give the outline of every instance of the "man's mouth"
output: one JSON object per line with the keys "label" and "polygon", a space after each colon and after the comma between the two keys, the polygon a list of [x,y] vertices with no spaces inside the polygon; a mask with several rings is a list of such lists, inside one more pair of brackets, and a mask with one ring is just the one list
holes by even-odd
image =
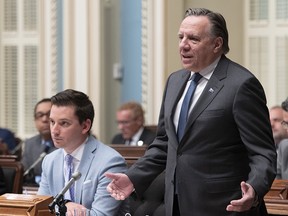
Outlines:
{"label": "man's mouth", "polygon": [[188,55],[186,55],[182,54],[182,57],[187,59],[188,58],[192,58],[192,56]]}

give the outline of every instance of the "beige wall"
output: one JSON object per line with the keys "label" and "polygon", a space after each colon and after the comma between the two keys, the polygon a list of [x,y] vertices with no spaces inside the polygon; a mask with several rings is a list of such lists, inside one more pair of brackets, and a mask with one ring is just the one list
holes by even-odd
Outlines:
{"label": "beige wall", "polygon": [[120,5],[121,1],[117,0],[113,0],[109,1],[103,1],[102,10],[102,30],[103,41],[101,49],[102,51],[103,69],[101,82],[102,88],[100,89],[101,93],[101,104],[100,129],[100,134],[98,135],[101,140],[106,143],[110,143],[113,135],[118,132],[116,123],[115,122],[115,112],[120,103],[121,98],[121,94],[118,93],[121,92],[121,83],[113,78],[113,65],[116,63],[121,63],[120,48],[121,47],[120,42]]}
{"label": "beige wall", "polygon": [[168,4],[167,3],[166,14],[166,21],[167,19],[166,28],[166,44],[167,50],[166,55],[167,55],[165,59],[166,61],[166,78],[172,72],[173,72],[182,68],[181,64],[180,57],[178,50],[178,32],[180,24],[183,18],[184,10],[185,12],[184,5],[184,1],[180,1],[170,0]]}

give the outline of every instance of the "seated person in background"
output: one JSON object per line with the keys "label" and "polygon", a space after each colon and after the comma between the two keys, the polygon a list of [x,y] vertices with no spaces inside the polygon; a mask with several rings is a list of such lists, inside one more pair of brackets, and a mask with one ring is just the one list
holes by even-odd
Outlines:
{"label": "seated person in background", "polygon": [[274,106],[269,109],[270,121],[272,129],[275,146],[278,153],[278,147],[281,141],[288,138],[288,133],[285,129],[281,124],[283,120],[283,110],[281,106],[275,105],[277,106]]}
{"label": "seated person in background", "polygon": [[[94,117],[94,109],[91,101],[85,93],[69,89],[57,94],[51,98],[52,106],[50,116],[50,126],[52,138],[56,147],[59,148],[45,157],[42,164],[42,175],[40,185],[38,192],[39,195],[51,195],[55,197],[64,187],[71,178],[70,174],[77,171],[81,173],[80,179],[76,181],[64,195],[64,202],[67,208],[67,216],[73,215],[73,210],[85,208],[90,210],[90,216],[99,215],[105,215],[110,216],[117,215],[122,206],[123,201],[116,201],[108,192],[106,188],[110,180],[104,176],[104,172],[125,172],[127,168],[125,160],[118,152],[94,138],[90,133]],[[70,166],[68,163],[66,158],[70,158]]]}
{"label": "seated person in background", "polygon": [[[277,163],[277,174],[276,178],[279,179],[288,179],[288,139],[283,139],[281,142],[281,143],[278,148]],[[281,106],[283,110],[283,119],[281,123],[283,128],[288,132],[288,97],[281,105]]]}
{"label": "seated person in background", "polygon": [[7,193],[6,192],[6,185],[4,173],[2,167],[0,167],[0,195]]}
{"label": "seated person in background", "polygon": [[2,152],[2,154],[9,154],[9,152],[13,150],[16,146],[16,140],[13,132],[10,130],[6,128],[0,128],[0,143],[2,146],[3,150],[5,149],[6,152]]}
{"label": "seated person in background", "polygon": [[116,115],[118,127],[118,129],[122,132],[114,136],[111,143],[114,144],[122,144],[134,146],[141,146],[144,144],[151,144],[154,139],[156,135],[155,133],[149,130],[144,128],[145,119],[144,116],[144,112],[141,105],[135,102],[129,102],[122,105],[117,109]]}
{"label": "seated person in background", "polygon": [[50,153],[56,149],[51,138],[49,117],[51,108],[51,98],[44,98],[37,103],[34,108],[34,120],[35,126],[39,133],[36,135],[26,140],[24,146],[24,150],[21,161],[24,166],[24,170],[30,169],[33,164],[38,160],[39,161],[31,170],[24,178],[24,184],[35,184],[35,183],[39,184],[41,173],[42,172],[41,165],[42,159],[38,159],[46,153]]}

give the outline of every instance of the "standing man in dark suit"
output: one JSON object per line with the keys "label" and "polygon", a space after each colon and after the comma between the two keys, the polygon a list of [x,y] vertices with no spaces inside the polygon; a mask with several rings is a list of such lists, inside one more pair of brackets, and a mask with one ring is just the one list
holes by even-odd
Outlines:
{"label": "standing man in dark suit", "polygon": [[[165,200],[166,216],[178,215],[185,216],[263,216],[268,214],[262,197],[268,192],[276,174],[276,154],[264,91],[260,83],[251,72],[238,64],[228,59],[225,55],[229,51],[228,40],[228,33],[225,20],[222,15],[203,8],[187,9],[178,33],[180,56],[184,69],[171,74],[166,84],[160,113],[156,138],[141,159],[124,174],[105,174],[113,180],[106,188],[115,199],[125,199],[134,191],[141,196],[154,178],[166,168],[165,187]],[[182,102],[192,76],[198,73],[202,76],[195,91],[190,108],[190,112],[182,138],[178,138],[179,132],[179,118],[182,107]]]}
{"label": "standing man in dark suit", "polygon": [[[34,120],[35,126],[39,133],[36,135],[26,140],[24,146],[24,150],[21,162],[23,163],[25,171],[31,167],[34,163],[36,161],[39,159],[41,154],[46,155],[42,152],[49,153],[56,149],[51,138],[49,117],[52,104],[50,98],[44,98],[37,103],[34,108]],[[42,169],[41,168],[42,160],[39,160],[39,164],[38,162],[25,177],[24,180],[24,184],[30,184],[39,183],[41,176]]]}
{"label": "standing man in dark suit", "polygon": [[118,128],[121,132],[121,133],[115,135],[112,140],[111,144],[123,144],[133,146],[141,146],[144,144],[151,144],[155,137],[155,133],[145,128],[144,127],[145,120],[144,115],[144,111],[139,103],[133,102],[127,102],[120,106],[117,110],[116,116],[117,120]]}

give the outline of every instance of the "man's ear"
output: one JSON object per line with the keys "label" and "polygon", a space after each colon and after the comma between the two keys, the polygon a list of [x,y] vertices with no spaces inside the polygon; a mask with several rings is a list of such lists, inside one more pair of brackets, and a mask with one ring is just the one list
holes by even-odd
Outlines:
{"label": "man's ear", "polygon": [[221,37],[217,37],[216,39],[215,37],[215,41],[214,45],[215,43],[214,52],[216,53],[222,50],[223,44],[223,38]]}
{"label": "man's ear", "polygon": [[91,120],[90,119],[86,119],[82,124],[82,134],[84,134],[88,133],[89,129],[90,131],[91,125]]}

